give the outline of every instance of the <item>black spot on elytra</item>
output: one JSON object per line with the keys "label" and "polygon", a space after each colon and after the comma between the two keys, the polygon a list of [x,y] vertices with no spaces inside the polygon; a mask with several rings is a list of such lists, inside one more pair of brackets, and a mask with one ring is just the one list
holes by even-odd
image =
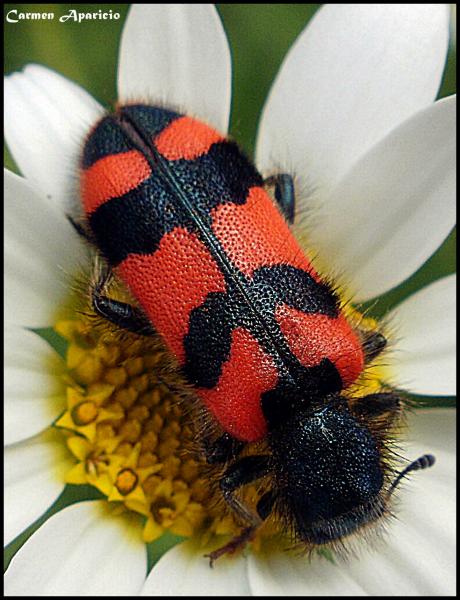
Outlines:
{"label": "black spot on elytra", "polygon": [[203,155],[193,160],[167,160],[156,151],[153,139],[180,114],[155,107],[136,105],[120,108],[116,116],[104,118],[90,136],[84,150],[82,163],[85,169],[102,157],[136,148],[143,152],[151,167],[152,174],[136,188],[119,197],[109,199],[88,216],[88,223],[97,245],[113,268],[132,254],[154,254],[163,236],[179,226],[196,234],[207,247],[224,274],[227,285],[227,292],[210,294],[202,305],[191,312],[188,332],[184,339],[186,356],[185,371],[190,382],[206,388],[214,387],[230,354],[232,333],[236,327],[243,327],[253,335],[264,350],[273,357],[279,373],[279,381],[306,380],[306,385],[325,393],[330,389],[341,389],[340,377],[332,364],[328,367],[331,375],[328,390],[320,390],[318,379],[320,372],[303,367],[292,353],[275,318],[275,308],[282,303],[307,313],[322,313],[334,319],[338,313],[337,299],[327,285],[314,280],[309,273],[288,265],[263,267],[255,271],[252,278],[247,278],[232,265],[212,232],[210,211],[223,204],[245,204],[250,188],[263,185],[262,176],[232,141],[217,142]]}
{"label": "black spot on elytra", "polygon": [[121,109],[118,113],[104,117],[90,134],[84,147],[81,162],[82,168],[87,169],[99,160],[107,156],[126,152],[135,149],[135,145],[120,126],[120,118],[122,114],[135,119],[144,129],[147,135],[153,136],[159,133],[174,120],[181,116],[177,113],[156,107],[140,105],[132,105]]}
{"label": "black spot on elytra", "polygon": [[[202,305],[191,312],[188,332],[184,339],[184,347],[186,355],[185,373],[190,381],[200,387],[211,388],[216,385],[221,374],[223,365],[230,357],[232,331],[239,327],[245,328],[258,340],[264,350],[277,361],[282,382],[284,373],[290,380],[301,381],[306,380],[305,386],[313,385],[312,380],[318,381],[314,385],[315,391],[319,393],[328,393],[341,388],[341,380],[335,368],[329,361],[328,373],[318,373],[301,365],[290,349],[275,317],[275,308],[281,304],[286,304],[305,313],[321,313],[333,318],[338,314],[337,300],[331,292],[327,285],[316,281],[309,273],[288,265],[276,265],[271,267],[263,267],[255,271],[252,278],[246,278],[239,274],[240,286],[228,282],[227,293],[210,293]],[[323,375],[329,379],[327,390],[321,388],[320,380]]]}
{"label": "black spot on elytra", "polygon": [[[109,199],[95,210],[87,219],[99,248],[112,266],[117,266],[131,254],[152,254],[157,249],[162,237],[176,227],[182,227],[195,234],[204,227],[211,233],[211,210],[222,204],[245,204],[250,187],[262,184],[262,178],[233,142],[220,142],[212,145],[208,153],[193,160],[180,159],[173,161],[162,159],[156,165],[152,163],[152,174],[136,188],[119,197]],[[131,142],[126,137],[125,148]]]}

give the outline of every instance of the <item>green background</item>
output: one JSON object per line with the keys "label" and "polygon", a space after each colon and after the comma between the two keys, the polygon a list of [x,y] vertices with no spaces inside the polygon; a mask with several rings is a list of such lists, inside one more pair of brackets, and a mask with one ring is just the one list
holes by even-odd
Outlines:
{"label": "green background", "polygon": [[[32,62],[40,63],[54,69],[83,86],[105,105],[111,105],[116,97],[116,64],[120,35],[129,4],[5,4],[4,13],[16,8],[20,12],[55,12],[54,21],[24,21],[14,24],[5,23],[5,74],[17,70]],[[290,46],[320,5],[316,4],[219,4],[218,9],[230,42],[233,61],[233,92],[231,133],[250,154],[253,150],[257,124],[264,100],[283,58]],[[385,313],[388,308],[430,282],[455,271],[455,233],[452,233],[444,244],[428,262],[406,282],[380,299],[373,311],[377,316]],[[122,17],[117,21],[92,21],[59,23],[59,17],[67,13],[72,7],[81,12],[91,12],[99,10],[119,12]],[[440,98],[456,92],[455,68],[456,64],[455,51],[451,46],[441,91]],[[150,563],[162,552],[161,544],[169,545],[175,542],[175,538],[166,536],[159,545],[151,545],[149,551]],[[51,510],[52,512],[74,500],[72,486],[68,486],[63,496]],[[30,534],[32,529],[10,545],[6,558],[6,564],[14,552]],[[430,405],[453,405],[453,399],[430,399]],[[9,169],[17,170],[6,149],[4,162]],[[88,497],[94,498],[94,492],[88,489]]]}

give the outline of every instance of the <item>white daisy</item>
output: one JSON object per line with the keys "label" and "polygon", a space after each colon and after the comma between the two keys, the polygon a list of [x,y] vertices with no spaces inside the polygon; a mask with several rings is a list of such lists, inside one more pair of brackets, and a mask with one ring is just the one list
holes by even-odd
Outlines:
{"label": "white daisy", "polygon": [[[257,142],[257,165],[264,174],[282,170],[295,173],[298,190],[315,189],[299,201],[298,214],[313,213],[307,237],[322,263],[342,275],[357,301],[371,300],[402,282],[424,264],[454,227],[455,139],[455,97],[434,102],[442,75],[447,45],[448,13],[445,5],[330,5],[322,8],[293,46],[280,69],[264,109]],[[146,552],[135,513],[112,514],[106,501],[79,502],[50,517],[16,554],[4,576],[7,595],[448,595],[454,593],[454,445],[452,410],[420,411],[409,419],[411,441],[405,453],[413,458],[428,450],[437,455],[437,466],[406,487],[398,511],[399,520],[389,525],[387,544],[345,565],[264,550],[220,561],[212,571],[194,539],[167,551],[146,578]],[[25,179],[6,173],[6,448],[6,544],[12,540],[52,505],[64,487],[63,472],[76,467],[51,424],[66,407],[64,390],[55,374],[59,372],[45,342],[29,330],[56,324],[67,301],[69,277],[85,259],[85,250],[65,218],[82,138],[103,112],[100,106],[81,88],[42,66],[32,65],[5,80],[6,141]],[[227,132],[230,102],[230,56],[223,28],[212,5],[159,5],[134,5],[123,30],[118,71],[119,101],[136,98],[175,105]],[[393,345],[392,383],[417,394],[454,394],[455,276],[450,276],[413,295],[389,315],[399,334]],[[75,456],[86,448],[68,439]],[[113,387],[122,374],[111,372]]]}

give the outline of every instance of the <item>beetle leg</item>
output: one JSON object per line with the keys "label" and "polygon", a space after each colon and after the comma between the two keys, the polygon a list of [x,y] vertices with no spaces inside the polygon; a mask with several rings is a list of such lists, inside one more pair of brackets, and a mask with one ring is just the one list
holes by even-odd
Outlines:
{"label": "beetle leg", "polygon": [[264,182],[266,186],[274,186],[274,196],[286,220],[291,224],[294,222],[295,214],[295,191],[293,179],[291,175],[283,173],[284,174],[278,174],[267,178]]}
{"label": "beetle leg", "polygon": [[363,348],[366,364],[370,362],[375,358],[384,350],[387,345],[387,339],[379,332],[372,331],[374,332],[365,332],[362,334],[363,340],[362,346]]}
{"label": "beetle leg", "polygon": [[267,493],[262,496],[257,506],[257,514],[252,512],[237,498],[232,494],[241,486],[252,482],[266,475],[270,472],[270,456],[266,455],[253,455],[241,458],[227,469],[220,481],[220,486],[224,499],[234,512],[249,524],[239,535],[234,537],[225,545],[215,550],[206,556],[210,559],[210,566],[212,566],[214,561],[225,554],[231,554],[249,542],[253,537],[257,529],[268,514],[266,509],[269,507],[264,505],[268,499]]}
{"label": "beetle leg", "polygon": [[259,525],[261,520],[258,516],[250,512],[239,499],[236,498],[233,494],[237,489],[244,485],[252,482],[266,475],[270,472],[270,456],[266,455],[251,455],[239,459],[228,468],[223,475],[220,481],[220,488],[225,500],[234,511],[250,524]]}
{"label": "beetle leg", "polygon": [[216,464],[225,463],[235,459],[244,447],[244,442],[238,440],[227,433],[225,433],[212,442],[208,440],[204,440],[203,447],[203,452],[208,463],[209,464]]}
{"label": "beetle leg", "polygon": [[110,298],[102,293],[111,275],[109,270],[101,275],[98,281],[91,291],[92,306],[95,312],[100,316],[106,319],[120,328],[140,335],[149,336],[156,335],[156,332],[146,315],[138,308],[126,303]]}
{"label": "beetle leg", "polygon": [[233,554],[237,549],[242,547],[252,540],[256,530],[256,526],[250,526],[242,530],[241,534],[232,538],[227,544],[219,548],[204,556],[210,559],[210,567],[212,568],[215,561],[222,556],[226,554]]}
{"label": "beetle leg", "polygon": [[81,223],[77,221],[71,216],[67,214],[67,219],[78,234],[80,236],[85,239],[89,243],[95,245],[95,241],[91,232],[87,230],[85,226]]}
{"label": "beetle leg", "polygon": [[360,398],[355,399],[352,405],[352,411],[359,416],[365,418],[370,419],[386,417],[385,420],[389,425],[400,414],[401,408],[401,397],[396,393],[390,392],[389,392],[371,394]]}
{"label": "beetle leg", "polygon": [[276,499],[276,495],[274,490],[269,490],[261,496],[257,504],[256,510],[261,520],[265,521],[271,513],[273,509]]}

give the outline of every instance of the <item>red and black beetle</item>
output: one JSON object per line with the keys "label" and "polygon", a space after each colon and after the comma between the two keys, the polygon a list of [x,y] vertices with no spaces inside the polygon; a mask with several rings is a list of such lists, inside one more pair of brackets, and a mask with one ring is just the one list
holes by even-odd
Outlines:
{"label": "red and black beetle", "polygon": [[[391,484],[388,448],[389,433],[401,410],[398,394],[385,392],[350,399],[344,393],[387,343],[379,331],[363,332],[347,320],[333,287],[319,276],[289,229],[295,214],[294,179],[285,173],[264,180],[237,145],[200,121],[160,107],[139,104],[121,107],[98,123],[85,142],[81,163],[81,195],[85,217],[78,229],[94,243],[112,271],[129,289],[140,307],[122,303],[104,295],[104,279],[93,288],[94,310],[119,326],[144,335],[159,333],[223,434],[216,439],[202,442],[209,463],[222,463],[226,468],[219,484],[225,500],[249,525],[237,539],[211,555],[213,559],[249,539],[255,527],[271,513],[276,513],[296,539],[309,545],[322,545],[341,538],[382,516],[394,487],[408,471],[432,465],[433,457],[425,456],[408,466]],[[237,488],[268,475],[272,486],[261,496],[254,514],[233,495]],[[238,456],[247,443],[265,439],[268,451],[261,455]],[[277,206],[267,191],[267,186],[274,187]]]}

